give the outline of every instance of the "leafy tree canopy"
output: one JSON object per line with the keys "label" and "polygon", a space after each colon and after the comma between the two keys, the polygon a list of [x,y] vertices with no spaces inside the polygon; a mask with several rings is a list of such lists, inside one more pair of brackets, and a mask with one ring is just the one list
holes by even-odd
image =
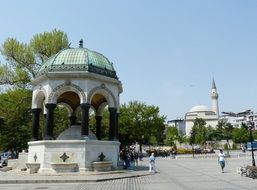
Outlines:
{"label": "leafy tree canopy", "polygon": [[68,47],[69,43],[67,35],[62,31],[54,29],[54,30],[50,32],[46,32],[34,35],[29,43],[25,43],[21,42],[14,38],[8,38],[2,45],[0,49],[1,53],[6,59],[6,64],[0,65],[0,85],[7,85],[16,86],[22,88],[28,87],[28,83],[35,77],[38,70],[43,62],[48,58],[62,49]]}
{"label": "leafy tree canopy", "polygon": [[205,144],[206,142],[206,126],[205,128],[206,122],[201,118],[197,118],[194,120],[194,124],[191,131],[190,138],[189,140],[190,144]]}
{"label": "leafy tree canopy", "polygon": [[178,140],[179,136],[179,133],[177,128],[175,127],[168,127],[166,132],[166,136],[164,142],[166,145],[170,145],[171,146],[175,145],[175,141]]}
{"label": "leafy tree canopy", "polygon": [[249,136],[249,132],[247,126],[244,124],[242,124],[240,128],[235,128],[232,133],[232,138],[233,142],[238,143],[245,143],[250,140]]}
{"label": "leafy tree canopy", "polygon": [[0,150],[14,149],[21,150],[27,147],[27,142],[31,137],[31,132],[32,120],[30,112],[31,96],[32,95],[31,91],[22,89],[13,89],[1,94],[0,95],[0,114],[2,118],[3,116],[4,123],[0,125]]}
{"label": "leafy tree canopy", "polygon": [[163,139],[163,134],[165,127],[164,123],[165,121],[165,116],[159,114],[159,108],[152,105],[147,105],[144,103],[137,101],[132,101],[127,104],[121,105],[120,110],[119,124],[120,130],[120,136],[119,138],[122,144],[129,144],[136,141],[140,143],[162,143]]}

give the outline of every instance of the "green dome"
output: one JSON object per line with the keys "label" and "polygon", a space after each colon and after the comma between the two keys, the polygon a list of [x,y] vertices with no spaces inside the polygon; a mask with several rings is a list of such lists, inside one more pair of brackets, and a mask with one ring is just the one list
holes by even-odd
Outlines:
{"label": "green dome", "polygon": [[86,48],[81,47],[79,48],[72,48],[64,49],[52,56],[47,60],[43,63],[36,76],[40,76],[51,72],[60,72],[81,71],[85,71],[98,74],[117,79],[117,76],[113,66],[113,63],[108,60],[105,56],[97,52],[90,50]]}

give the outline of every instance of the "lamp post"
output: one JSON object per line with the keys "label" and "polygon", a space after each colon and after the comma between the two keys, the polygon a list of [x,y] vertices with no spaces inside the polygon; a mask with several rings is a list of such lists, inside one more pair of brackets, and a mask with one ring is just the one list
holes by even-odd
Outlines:
{"label": "lamp post", "polygon": [[253,117],[249,117],[249,121],[250,119],[249,123],[249,127],[250,135],[251,145],[252,159],[252,166],[256,166],[255,163],[254,154],[253,145],[253,141],[252,130],[254,127]]}

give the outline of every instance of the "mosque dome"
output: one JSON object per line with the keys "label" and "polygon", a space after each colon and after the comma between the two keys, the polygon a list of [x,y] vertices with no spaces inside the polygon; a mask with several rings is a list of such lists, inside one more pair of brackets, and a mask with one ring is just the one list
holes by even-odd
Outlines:
{"label": "mosque dome", "polygon": [[203,105],[198,105],[193,107],[192,107],[189,112],[205,112],[209,111],[207,106]]}
{"label": "mosque dome", "polygon": [[78,71],[79,72],[83,71],[91,73],[95,73],[98,74],[117,79],[118,79],[115,69],[114,71],[113,63],[108,60],[104,55],[95,51],[90,50],[86,48],[83,48],[83,41],[80,41],[80,47],[78,48],[67,48],[60,51],[52,56],[47,60],[43,63],[37,74],[37,78],[38,77],[45,74],[53,72],[74,72]]}

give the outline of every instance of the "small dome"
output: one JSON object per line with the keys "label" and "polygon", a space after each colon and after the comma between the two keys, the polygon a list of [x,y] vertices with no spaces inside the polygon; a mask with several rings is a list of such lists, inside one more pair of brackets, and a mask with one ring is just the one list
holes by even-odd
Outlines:
{"label": "small dome", "polygon": [[97,52],[90,50],[86,48],[81,47],[79,48],[70,48],[64,49],[52,56],[47,60],[43,63],[36,76],[40,76],[48,73],[55,72],[69,72],[84,71],[98,74],[117,79],[117,76],[113,66],[113,63],[108,60],[105,56]]}
{"label": "small dome", "polygon": [[204,112],[209,111],[207,106],[203,105],[197,105],[199,106],[195,106],[191,108],[189,112]]}

